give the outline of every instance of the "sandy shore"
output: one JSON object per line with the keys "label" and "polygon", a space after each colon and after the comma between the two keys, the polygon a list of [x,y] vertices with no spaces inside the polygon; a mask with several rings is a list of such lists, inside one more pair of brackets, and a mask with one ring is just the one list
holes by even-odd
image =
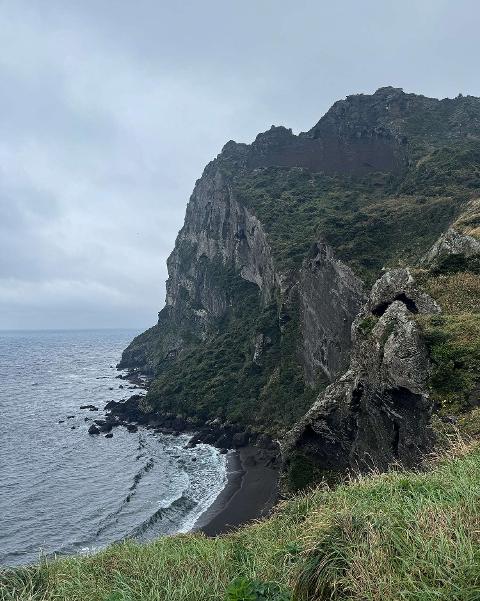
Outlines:
{"label": "sandy shore", "polygon": [[230,531],[253,520],[261,518],[268,514],[278,499],[278,465],[272,459],[272,454],[255,447],[245,447],[229,455],[227,467],[228,482],[225,488],[209,509],[200,517],[195,526],[194,530],[200,530],[208,536],[216,536]]}

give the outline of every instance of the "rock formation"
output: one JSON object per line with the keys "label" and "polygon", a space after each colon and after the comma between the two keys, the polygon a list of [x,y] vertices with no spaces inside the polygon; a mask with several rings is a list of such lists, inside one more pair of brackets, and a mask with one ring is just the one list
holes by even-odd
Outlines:
{"label": "rock formation", "polygon": [[429,361],[426,347],[415,319],[417,313],[439,313],[440,309],[433,299],[417,288],[409,270],[400,269],[386,272],[374,285],[369,298],[352,326],[353,350],[349,368],[338,380],[327,388],[307,413],[286,436],[283,447],[287,462],[297,453],[312,462],[318,469],[332,471],[382,469],[397,461],[407,466],[415,466],[432,446],[434,438],[429,425],[433,407],[428,392]]}
{"label": "rock formation", "polygon": [[386,87],[371,95],[356,94],[336,103],[310,131],[296,135],[286,128],[273,126],[248,145],[229,141],[217,158],[207,165],[188,203],[184,224],[169,258],[166,303],[155,326],[135,339],[124,352],[119,366],[148,374],[154,380],[146,397],[132,397],[124,407],[123,417],[140,416],[142,422],[207,428],[209,440],[226,432],[252,441],[263,435],[283,438],[286,457],[302,456],[316,468],[332,470],[386,466],[395,460],[413,466],[433,442],[429,422],[432,406],[427,390],[429,356],[414,316],[438,313],[439,307],[403,266],[421,264],[425,271],[439,269],[444,257],[457,254],[466,260],[478,254],[478,168],[480,152],[480,100],[471,96],[437,100]]}

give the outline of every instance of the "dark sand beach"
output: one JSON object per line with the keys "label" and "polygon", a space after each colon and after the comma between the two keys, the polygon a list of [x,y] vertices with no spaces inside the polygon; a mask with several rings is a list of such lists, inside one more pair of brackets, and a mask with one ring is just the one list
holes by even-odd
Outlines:
{"label": "dark sand beach", "polygon": [[271,455],[265,453],[260,449],[253,447],[245,447],[232,454],[228,457],[228,481],[225,488],[213,504],[198,520],[195,529],[200,530],[208,536],[215,536],[229,532],[246,523],[263,517],[269,513],[279,498],[278,479],[279,475],[278,466],[272,459]]}

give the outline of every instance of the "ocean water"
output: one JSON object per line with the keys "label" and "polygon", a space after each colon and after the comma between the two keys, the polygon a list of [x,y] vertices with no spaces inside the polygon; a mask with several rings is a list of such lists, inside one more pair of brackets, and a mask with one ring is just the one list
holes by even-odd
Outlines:
{"label": "ocean water", "polygon": [[[113,439],[103,435],[91,436],[86,432],[94,419],[102,419],[104,406],[110,399],[119,400],[139,391],[129,389],[130,383],[117,378],[116,365],[123,349],[137,332],[127,330],[88,331],[0,332],[0,565],[15,565],[37,562],[41,555],[85,553],[126,538],[146,540],[165,534],[188,531],[219,494],[226,482],[226,458],[209,445],[199,445],[193,449],[183,449],[189,437],[161,435],[142,428],[136,433],[129,433],[122,427],[113,429]],[[100,408],[98,412],[79,409],[81,404],[92,404]]]}

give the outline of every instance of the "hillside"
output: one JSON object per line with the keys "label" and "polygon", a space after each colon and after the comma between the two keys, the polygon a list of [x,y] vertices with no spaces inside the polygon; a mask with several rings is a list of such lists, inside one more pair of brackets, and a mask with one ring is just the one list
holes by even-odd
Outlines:
{"label": "hillside", "polygon": [[[298,453],[310,476],[293,477],[302,483],[317,474],[373,464],[385,468],[394,460],[414,466],[434,443],[430,417],[439,411],[462,413],[478,402],[478,285],[480,153],[480,100],[472,97],[438,100],[407,93],[395,88],[382,88],[372,95],[353,95],[336,103],[310,131],[297,135],[280,126],[258,135],[251,145],[228,142],[198,180],[188,204],[184,224],[168,262],[167,298],[156,325],[135,339],[124,352],[120,366],[148,373],[153,379],[146,399],[129,401],[121,410],[141,421],[186,429],[208,429],[205,441],[219,444],[237,431],[247,443],[266,436],[281,439],[294,467]],[[401,353],[406,344],[414,359]],[[349,383],[338,379],[347,372]]]}

